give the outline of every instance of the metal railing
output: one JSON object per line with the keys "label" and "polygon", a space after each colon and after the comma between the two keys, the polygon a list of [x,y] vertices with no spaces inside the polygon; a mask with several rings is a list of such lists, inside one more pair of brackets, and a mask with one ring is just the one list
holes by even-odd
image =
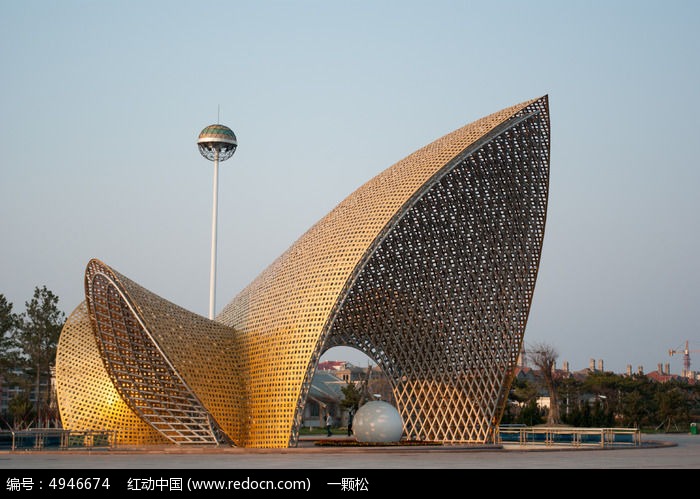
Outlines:
{"label": "metal railing", "polygon": [[537,427],[510,425],[504,425],[499,428],[498,435],[498,443],[516,443],[520,445],[542,445],[546,446],[567,445],[576,447],[585,446],[611,447],[626,446],[641,446],[641,433],[639,429],[635,428],[546,427]]}
{"label": "metal railing", "polygon": [[109,449],[114,447],[116,442],[116,432],[111,430],[94,430],[80,431],[46,428],[24,430],[0,430],[0,450],[49,450],[54,449],[58,450],[73,449]]}

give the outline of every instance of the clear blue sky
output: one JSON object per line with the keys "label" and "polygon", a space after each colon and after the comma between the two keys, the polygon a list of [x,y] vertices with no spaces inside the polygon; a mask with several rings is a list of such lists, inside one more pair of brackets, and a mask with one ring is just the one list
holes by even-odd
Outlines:
{"label": "clear blue sky", "polygon": [[[237,133],[240,148],[220,169],[217,312],[312,225],[361,184],[420,147],[480,117],[531,98],[549,94],[552,128],[550,202],[541,266],[524,342],[550,342],[573,370],[587,367],[591,358],[604,360],[606,369],[622,372],[628,364],[648,371],[670,361],[673,372],[681,372],[681,358],[667,353],[687,341],[699,350],[700,249],[700,164],[700,2],[694,1],[352,1],[20,1],[0,0],[0,290],[20,313],[36,286],[45,285],[58,295],[66,316],[83,300],[84,267],[93,256],[160,295],[192,311],[207,316],[213,167],[196,150],[197,133],[219,119]],[[691,366],[700,371],[700,352]]]}

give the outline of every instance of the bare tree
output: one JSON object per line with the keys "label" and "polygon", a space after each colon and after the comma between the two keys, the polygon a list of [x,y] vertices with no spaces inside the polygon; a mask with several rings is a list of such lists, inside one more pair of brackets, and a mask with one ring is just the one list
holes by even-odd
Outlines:
{"label": "bare tree", "polygon": [[550,407],[548,412],[547,421],[547,425],[557,425],[561,423],[558,398],[555,384],[554,371],[558,354],[555,348],[546,343],[535,343],[526,349],[526,356],[531,363],[540,371],[544,384],[549,394],[550,400]]}

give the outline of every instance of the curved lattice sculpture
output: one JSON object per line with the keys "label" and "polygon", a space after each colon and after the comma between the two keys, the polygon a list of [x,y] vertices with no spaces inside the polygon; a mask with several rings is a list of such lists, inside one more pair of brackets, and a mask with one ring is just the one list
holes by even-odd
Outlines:
{"label": "curved lattice sculpture", "polygon": [[[97,261],[88,266],[87,300],[92,324],[87,328],[84,311],[68,321],[59,345],[59,405],[64,423],[80,426],[97,421],[129,427],[127,433],[146,440],[158,435],[177,443],[230,441],[244,447],[283,447],[296,445],[303,407],[319,357],[326,349],[340,345],[354,346],[377,361],[391,381],[406,438],[450,442],[489,442],[494,438],[522,342],[538,270],[547,210],[550,142],[547,96],[502,110],[451,133],[408,156],[359,188],[316,224],[227,305],[213,322],[196,316],[154,296]],[[120,416],[85,414],[104,410],[104,402],[82,402],[80,393],[71,389],[71,368],[80,356],[95,357],[95,343],[105,367],[89,366],[96,383],[110,382],[104,394],[117,392],[131,412],[120,406]],[[163,415],[171,397],[177,397],[174,413],[191,408],[190,423]],[[192,357],[217,379],[205,382],[208,373],[192,371]],[[158,374],[146,374],[141,357],[159,359],[151,364]],[[175,326],[188,320],[195,342]]]}
{"label": "curved lattice sculpture", "polygon": [[217,444],[241,439],[244,397],[233,330],[223,325],[187,311],[151,293],[97,260],[90,260],[85,277],[86,300],[69,318],[61,334],[57,354],[57,393],[63,426],[77,429],[117,429],[121,443],[145,443],[163,441],[181,444]]}

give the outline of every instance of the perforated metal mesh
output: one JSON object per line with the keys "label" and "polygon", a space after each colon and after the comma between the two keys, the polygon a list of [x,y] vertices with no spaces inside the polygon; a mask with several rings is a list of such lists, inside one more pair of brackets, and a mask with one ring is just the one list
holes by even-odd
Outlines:
{"label": "perforated metal mesh", "polygon": [[126,445],[153,445],[167,443],[166,439],[141,419],[122,399],[112,382],[105,368],[89,316],[85,300],[69,316],[59,338],[56,362],[56,379],[57,399],[63,427],[67,429],[85,430],[90,429],[101,430],[106,429],[116,431],[116,443]]}
{"label": "perforated metal mesh", "polygon": [[[225,307],[214,322],[192,314],[152,294],[98,262],[88,273],[88,302],[94,302],[93,342],[96,335],[108,368],[91,377],[110,380],[130,407],[151,425],[139,438],[145,438],[152,427],[179,444],[194,436],[213,443],[227,437],[242,447],[284,447],[296,444],[303,406],[321,352],[335,345],[352,345],[373,357],[390,377],[407,438],[475,442],[492,440],[522,342],[539,263],[547,205],[549,166],[549,123],[547,96],[502,110],[451,133],[408,156],[356,190],[298,240]],[[69,319],[60,347],[63,372],[91,353],[86,325],[78,317]],[[66,377],[61,385],[62,417],[71,424],[84,425],[92,421],[85,411],[101,410],[105,403],[85,402]],[[108,420],[117,424],[131,424],[122,416]],[[75,347],[67,348],[70,337],[80,338]]]}
{"label": "perforated metal mesh", "polygon": [[355,346],[379,362],[391,377],[408,436],[453,441],[483,441],[489,437],[521,342],[539,260],[547,198],[549,155],[549,122],[546,96],[503,110],[453,132],[408,156],[359,188],[307,232],[298,241],[224,308],[217,319],[243,334],[244,377],[249,388],[251,425],[247,445],[273,447],[296,444],[303,405],[320,353],[334,345]]}

